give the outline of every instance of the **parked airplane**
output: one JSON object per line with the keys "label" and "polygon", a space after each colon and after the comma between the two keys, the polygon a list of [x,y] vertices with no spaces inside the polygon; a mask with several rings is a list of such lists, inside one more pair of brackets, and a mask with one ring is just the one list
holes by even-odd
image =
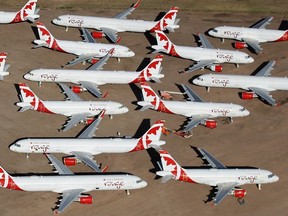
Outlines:
{"label": "parked airplane", "polygon": [[214,205],[218,205],[227,195],[231,195],[238,198],[239,204],[244,204],[244,198],[247,191],[238,187],[247,184],[257,184],[258,189],[261,190],[261,184],[268,183],[272,183],[278,181],[279,177],[269,171],[255,168],[229,168],[224,165],[216,159],[204,149],[198,149],[199,153],[200,153],[202,158],[208,162],[208,166],[212,168],[199,168],[195,169],[189,168],[184,168],[179,165],[171,156],[167,151],[160,149],[159,153],[161,157],[162,171],[157,171],[157,175],[163,177],[161,181],[163,183],[167,182],[168,180],[173,179],[184,182],[194,183],[201,184],[205,184],[211,186],[218,191],[214,194]]}
{"label": "parked airplane", "polygon": [[209,88],[212,87],[237,88],[247,90],[247,92],[242,92],[241,97],[242,99],[247,100],[253,99],[254,97],[258,97],[273,106],[277,105],[276,101],[272,97],[269,93],[270,91],[283,90],[288,90],[288,77],[269,77],[274,65],[275,65],[276,61],[269,61],[257,74],[249,76],[243,75],[226,75],[212,74],[202,75],[193,80],[193,83],[200,86],[205,86]]}
{"label": "parked airplane", "polygon": [[7,53],[0,53],[0,80],[4,80],[4,76],[9,75],[9,71],[8,73],[7,71],[10,66],[9,64],[6,64]]}
{"label": "parked airplane", "polygon": [[26,21],[35,22],[35,19],[37,19],[41,16],[38,14],[39,10],[40,9],[36,8],[37,0],[29,0],[20,11],[16,12],[8,12],[0,11],[0,24],[6,24],[22,22]]}
{"label": "parked airplane", "polygon": [[14,144],[10,145],[10,150],[16,152],[29,154],[30,153],[61,153],[71,155],[63,158],[63,163],[68,166],[72,166],[82,162],[99,173],[101,171],[97,162],[93,160],[93,156],[103,153],[122,153],[139,151],[155,146],[163,145],[167,142],[160,140],[164,122],[163,120],[156,121],[140,138],[100,138],[92,138],[97,127],[103,116],[105,111],[102,111],[98,119],[94,120],[77,138],[28,138],[17,140]]}
{"label": "parked airplane", "polygon": [[43,101],[37,97],[27,85],[21,82],[19,85],[21,102],[16,103],[17,106],[21,107],[20,112],[23,112],[30,109],[35,110],[39,112],[54,114],[60,114],[69,117],[69,119],[63,127],[62,131],[67,131],[80,122],[84,122],[89,123],[94,116],[98,115],[102,110],[106,110],[105,114],[110,115],[118,114],[122,114],[128,112],[128,108],[121,104],[117,102],[109,101],[84,101],[64,84],[60,83],[59,84],[63,91],[67,96],[66,101]]}
{"label": "parked airplane", "polygon": [[93,204],[93,199],[91,195],[87,194],[87,192],[95,190],[126,190],[128,195],[130,189],[139,189],[147,186],[147,182],[136,176],[126,173],[108,173],[86,174],[77,175],[71,171],[52,155],[47,154],[47,157],[53,165],[59,174],[26,175],[12,176],[0,166],[0,186],[12,190],[37,192],[36,191],[44,192],[42,191],[49,191],[62,194],[61,195],[54,210],[54,213],[61,213],[73,202],[78,202],[82,204]]}
{"label": "parked airplane", "polygon": [[117,15],[112,18],[97,17],[91,16],[68,15],[64,15],[60,16],[52,21],[55,24],[61,26],[65,26],[67,31],[69,27],[80,27],[96,29],[99,30],[91,33],[94,38],[101,38],[106,36],[108,38],[113,42],[119,42],[120,38],[118,38],[118,32],[148,32],[146,31],[153,32],[156,30],[162,30],[160,31],[168,30],[174,32],[174,29],[180,28],[178,24],[179,20],[180,19],[176,19],[178,8],[173,6],[159,21],[151,21],[135,20],[127,19],[127,16],[131,14],[138,6],[142,0],[139,0],[129,8],[123,11]]}
{"label": "parked airplane", "polygon": [[104,56],[114,47],[114,51],[112,57],[120,58],[121,57],[132,57],[136,54],[128,48],[117,44],[105,44],[97,43],[86,29],[82,28],[82,31],[85,42],[73,41],[61,40],[55,39],[45,26],[41,22],[37,22],[38,33],[41,40],[36,40],[32,41],[37,45],[32,48],[46,47],[50,49],[62,52],[70,53],[79,57],[71,61],[66,65],[70,66],[82,62],[89,61],[93,63],[98,59]]}
{"label": "parked airplane", "polygon": [[240,64],[245,64],[254,62],[254,59],[247,54],[243,52],[229,50],[215,49],[212,45],[203,34],[199,34],[198,36],[202,45],[201,47],[194,47],[182,46],[174,45],[164,33],[160,31],[156,30],[156,35],[157,45],[153,45],[152,48],[156,50],[153,52],[163,52],[173,56],[192,60],[198,62],[187,69],[183,72],[192,72],[199,69],[206,68],[210,69],[211,71],[222,72],[222,66],[219,64],[226,63],[234,63],[238,68]]}
{"label": "parked airplane", "polygon": [[161,65],[163,57],[161,54],[157,56],[142,70],[138,72],[133,71],[101,71],[102,67],[113,53],[113,48],[108,54],[95,64],[90,67],[86,70],[77,70],[55,69],[39,69],[33,70],[28,73],[24,75],[24,78],[31,81],[38,81],[40,85],[42,81],[43,82],[68,82],[75,83],[81,86],[72,86],[73,92],[78,93],[82,92],[87,90],[97,97],[101,97],[102,93],[99,89],[98,85],[111,84],[120,84],[137,83],[145,81],[151,81],[160,82],[159,78],[163,78],[165,76],[160,73],[162,69]]}
{"label": "parked airplane", "polygon": [[203,124],[204,126],[212,129],[217,127],[217,123],[215,120],[211,120],[211,118],[222,117],[229,117],[232,122],[232,117],[241,117],[249,115],[249,111],[242,106],[230,103],[217,103],[205,102],[194,92],[186,85],[182,84],[182,88],[186,91],[183,94],[187,95],[187,101],[165,101],[160,98],[147,83],[141,83],[142,93],[144,101],[138,101],[137,104],[142,106],[141,111],[143,111],[150,108],[151,109],[165,113],[182,115],[188,118],[188,122],[185,126],[183,132],[188,134],[190,130],[195,127],[199,124]]}
{"label": "parked airplane", "polygon": [[260,20],[248,28],[244,27],[222,26],[214,28],[207,33],[212,36],[216,37],[221,38],[224,43],[224,38],[236,40],[241,42],[235,42],[233,46],[237,49],[241,49],[245,48],[249,46],[254,50],[256,54],[261,53],[263,49],[261,48],[260,43],[269,42],[273,42],[288,41],[288,31],[279,30],[265,29],[266,25],[270,24],[273,18],[274,17],[267,17],[267,18]]}

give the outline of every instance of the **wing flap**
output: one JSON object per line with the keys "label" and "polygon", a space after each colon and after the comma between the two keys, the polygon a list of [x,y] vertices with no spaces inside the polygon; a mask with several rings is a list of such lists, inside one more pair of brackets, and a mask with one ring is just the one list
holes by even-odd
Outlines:
{"label": "wing flap", "polygon": [[195,127],[199,124],[204,121],[210,117],[210,115],[194,115],[196,116],[191,116],[189,119],[191,120],[188,120],[188,124],[185,125],[183,131],[183,132],[187,132],[194,128]]}
{"label": "wing flap", "polygon": [[102,110],[99,115],[97,119],[95,119],[81,134],[76,138],[81,139],[83,139],[92,138],[95,133],[95,132],[97,129],[99,124],[103,118],[104,114],[105,114],[105,110]]}
{"label": "wing flap", "polygon": [[212,49],[214,49],[213,45],[209,42],[209,40],[203,35],[205,34],[198,34],[198,36],[203,48]]}
{"label": "wing flap", "polygon": [[60,203],[59,206],[59,207],[56,211],[56,213],[59,213],[63,211],[73,202],[76,201],[81,193],[85,191],[82,189],[72,189],[74,190],[70,190],[62,191],[64,192],[62,194],[63,198]]}
{"label": "wing flap", "polygon": [[90,92],[94,95],[99,98],[102,96],[102,93],[96,84],[91,82],[83,81],[79,81],[79,83],[83,86]]}
{"label": "wing flap", "polygon": [[267,77],[267,76],[271,75],[271,71],[273,70],[273,66],[275,65],[276,61],[270,61],[265,65],[266,66],[262,68],[255,76],[263,76]]}
{"label": "wing flap", "polygon": [[92,155],[88,153],[80,152],[76,152],[72,151],[74,152],[70,152],[84,163],[97,172],[101,172],[99,164],[97,164],[97,162],[92,159]]}
{"label": "wing flap", "polygon": [[82,27],[81,26],[82,35],[84,38],[84,42],[89,43],[97,43],[88,30]]}
{"label": "wing flap", "polygon": [[203,100],[191,89],[186,85],[183,84],[181,85],[185,92],[183,93],[185,94],[189,97],[188,98],[187,100],[195,102],[203,102]]}
{"label": "wing flap", "polygon": [[104,65],[105,65],[107,61],[111,56],[113,53],[115,49],[116,48],[112,48],[109,52],[96,63],[90,66],[87,70],[96,70],[94,71],[102,70]]}
{"label": "wing flap", "polygon": [[250,46],[250,47],[254,49],[254,50],[257,54],[262,52],[263,49],[261,47],[258,41],[250,38],[242,38],[242,40]]}
{"label": "wing flap", "polygon": [[229,183],[222,183],[217,185],[218,189],[218,193],[217,191],[216,196],[214,200],[214,205],[218,205],[234,188],[234,187],[238,185],[237,184],[236,182],[233,182]]}
{"label": "wing flap", "polygon": [[215,60],[211,60],[213,59],[209,60],[201,60],[199,61],[195,64],[189,67],[187,71],[184,72],[187,73],[195,71],[199,69],[205,68],[205,67],[209,66],[215,62]]}
{"label": "wing flap", "polygon": [[277,104],[275,100],[275,99],[272,98],[267,90],[261,88],[253,87],[249,87],[249,90],[253,91],[253,92],[266,101],[271,105],[274,106],[278,105]]}
{"label": "wing flap", "polygon": [[72,101],[84,101],[75,93],[66,85],[62,83],[58,83],[62,89],[64,94],[66,94],[67,97],[65,98]]}
{"label": "wing flap", "polygon": [[65,166],[61,163],[63,162],[60,162],[57,158],[50,154],[46,154],[47,157],[52,164],[55,168],[57,172],[61,175],[74,175],[74,173]]}
{"label": "wing flap", "polygon": [[131,5],[132,6],[127,9],[121,12],[112,18],[121,19],[126,19],[128,15],[129,15],[137,8],[141,1],[142,0],[138,0],[137,2]]}
{"label": "wing flap", "polygon": [[270,23],[273,19],[273,17],[268,17],[264,19],[259,22],[259,21],[252,25],[250,28],[252,28],[265,29],[266,25],[270,24]]}
{"label": "wing flap", "polygon": [[209,165],[213,168],[222,169],[226,169],[226,166],[224,165],[211,155],[210,153],[203,149],[198,149],[201,154],[203,158],[204,159],[208,161]]}
{"label": "wing flap", "polygon": [[71,116],[70,118],[63,127],[62,130],[64,132],[70,130],[72,128],[81,121],[86,119],[89,115],[89,113],[79,113],[81,114],[76,114]]}
{"label": "wing flap", "polygon": [[101,29],[108,38],[114,43],[116,43],[118,40],[118,31],[114,29],[103,27]]}

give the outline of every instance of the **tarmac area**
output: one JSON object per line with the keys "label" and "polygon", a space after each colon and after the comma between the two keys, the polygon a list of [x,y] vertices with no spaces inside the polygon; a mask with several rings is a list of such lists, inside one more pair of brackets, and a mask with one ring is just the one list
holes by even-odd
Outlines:
{"label": "tarmac area", "polygon": [[[208,129],[201,125],[193,129],[193,136],[187,139],[173,134],[161,137],[167,142],[164,147],[180,165],[198,167],[204,165],[191,146],[204,148],[225,165],[241,167],[251,166],[270,170],[281,178],[277,183],[263,185],[260,192],[254,184],[241,187],[247,191],[245,206],[239,205],[235,197],[229,196],[224,199],[219,206],[212,206],[212,202],[205,203],[211,188],[205,185],[188,184],[172,180],[162,185],[159,179],[155,178],[153,161],[157,155],[151,150],[124,154],[100,154],[95,157],[98,162],[109,166],[108,172],[128,172],[138,176],[148,182],[148,187],[132,191],[128,197],[124,191],[96,191],[90,192],[94,199],[93,205],[71,204],[61,215],[78,216],[115,216],[124,215],[128,216],[197,215],[207,216],[212,215],[226,216],[251,215],[256,216],[275,215],[282,216],[287,215],[288,191],[287,183],[288,179],[287,170],[288,157],[287,150],[288,93],[283,91],[272,92],[273,97],[281,104],[277,108],[265,104],[257,98],[247,101],[240,99],[238,94],[242,90],[234,89],[211,88],[209,93],[204,88],[192,85],[191,78],[199,74],[212,73],[208,70],[199,70],[192,73],[182,74],[177,73],[190,65],[191,61],[164,55],[162,72],[165,76],[160,83],[150,83],[155,92],[159,90],[180,91],[175,84],[188,84],[204,101],[219,102],[229,102],[242,105],[250,111],[250,116],[235,119],[232,124],[226,119],[217,119],[218,125],[217,129]],[[0,50],[9,54],[6,63],[11,65],[9,73],[0,84],[0,134],[1,140],[0,165],[11,174],[18,173],[53,173],[45,156],[31,154],[28,160],[25,155],[12,152],[8,147],[17,139],[27,137],[74,137],[85,127],[81,123],[66,133],[57,131],[66,120],[63,116],[40,113],[30,110],[23,113],[17,112],[18,108],[15,104],[19,99],[15,84],[25,82],[43,100],[64,100],[65,97],[58,86],[52,83],[43,83],[41,88],[37,83],[24,80],[23,75],[33,69],[42,68],[59,68],[76,57],[72,55],[57,52],[44,48],[32,49],[35,37],[31,28],[36,24],[20,23],[8,25],[1,25]],[[118,101],[129,108],[129,112],[122,115],[115,115],[112,120],[105,115],[96,133],[97,137],[117,136],[117,131],[123,135],[134,136],[143,119],[150,119],[151,124],[160,119],[166,120],[165,127],[178,130],[185,120],[184,117],[148,110],[140,112],[134,102],[141,96],[137,88],[126,85],[104,85],[99,87],[103,93],[108,92],[106,100]],[[239,13],[235,14],[210,12],[185,12],[180,9],[178,15],[180,28],[167,36],[177,45],[197,46],[193,34],[202,33],[213,27],[222,25],[249,26],[268,14]],[[26,192],[12,191],[2,188],[0,192],[0,216],[22,215],[21,216],[51,215],[59,194],[48,192]],[[242,50],[255,58],[254,63],[236,67],[232,64],[223,64],[223,74],[251,74],[264,62],[271,60],[277,61],[271,76],[287,77],[287,53],[288,41],[277,43],[265,43],[261,45],[265,53],[257,55],[246,49]],[[144,67],[143,60],[157,56],[148,49],[153,41],[153,37],[138,33],[118,33],[122,38],[120,44],[127,46],[137,54],[133,58],[121,59],[120,64],[112,57],[104,67],[104,70],[136,70]],[[65,28],[53,25],[50,21],[60,15],[69,13],[64,9],[42,9],[39,21],[43,22],[51,33],[58,39],[81,41],[79,29],[71,28],[66,33]],[[143,10],[139,8],[128,18],[135,19],[152,20],[162,11],[167,12],[173,5],[173,0],[161,7],[154,10]],[[103,16],[112,16],[121,11],[92,8],[88,10],[76,8],[72,14]],[[219,39],[207,37],[215,48],[232,49],[232,40],[226,40],[223,44]],[[276,16],[267,28],[277,30],[284,17]],[[88,167],[80,164],[70,169],[75,172],[93,172]],[[101,100],[88,93],[83,93],[79,96],[86,100]],[[70,69],[84,69],[89,66],[78,64]],[[145,124],[140,131],[144,132],[149,125]],[[10,11],[17,10],[6,7],[2,10]],[[108,43],[104,37],[99,42]],[[184,98],[177,96],[175,100],[184,100]],[[54,155],[60,159],[65,155]]]}

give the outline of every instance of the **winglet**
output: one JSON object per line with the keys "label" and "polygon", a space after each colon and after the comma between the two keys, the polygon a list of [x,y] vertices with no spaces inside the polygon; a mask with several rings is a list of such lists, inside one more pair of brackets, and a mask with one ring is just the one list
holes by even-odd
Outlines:
{"label": "winglet", "polygon": [[107,165],[100,171],[103,173],[105,173],[108,169],[108,165]]}
{"label": "winglet", "polygon": [[139,0],[135,3],[133,3],[131,7],[137,8],[141,2],[143,0]]}

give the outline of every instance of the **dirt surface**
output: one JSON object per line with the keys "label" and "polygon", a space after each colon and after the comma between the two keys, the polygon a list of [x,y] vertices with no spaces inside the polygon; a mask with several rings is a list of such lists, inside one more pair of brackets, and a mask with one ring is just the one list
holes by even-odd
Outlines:
{"label": "dirt surface", "polygon": [[[156,174],[148,171],[154,168],[149,155],[146,151],[127,154],[103,154],[96,157],[97,161],[109,165],[109,171],[118,171],[129,172],[139,176],[148,182],[148,186],[143,189],[132,191],[129,197],[122,191],[103,191],[91,192],[94,198],[94,205],[81,205],[75,202],[61,214],[70,216],[79,215],[111,216],[126,215],[132,216],[193,215],[219,215],[223,216],[238,215],[251,215],[255,216],[272,215],[287,215],[288,190],[287,183],[287,123],[288,117],[287,92],[274,92],[273,97],[282,103],[280,107],[271,107],[258,100],[244,101],[239,98],[237,89],[211,89],[209,93],[204,88],[190,85],[191,79],[194,75],[209,73],[209,70],[197,71],[192,74],[177,74],[181,70],[190,65],[192,61],[165,56],[163,63],[165,77],[160,84],[150,84],[154,90],[162,90],[179,91],[175,84],[188,84],[206,101],[236,103],[245,106],[251,113],[249,117],[235,118],[233,124],[218,118],[218,127],[212,130],[199,126],[193,130],[194,135],[188,139],[173,135],[163,136],[167,143],[165,147],[182,166],[202,166],[202,161],[191,148],[190,145],[204,148],[227,166],[252,166],[270,170],[280,177],[279,182],[262,186],[259,192],[255,185],[247,185],[242,188],[247,189],[246,205],[240,206],[235,198],[227,197],[218,207],[211,207],[211,203],[204,203],[210,190],[209,186],[184,183],[173,181],[163,184],[154,179]],[[43,155],[32,155],[27,160],[24,154],[16,154],[7,147],[17,139],[25,137],[74,137],[84,126],[79,125],[68,132],[60,134],[57,130],[66,121],[65,117],[28,111],[20,113],[14,104],[19,101],[14,83],[26,82],[42,100],[63,100],[64,96],[56,84],[43,84],[40,89],[36,83],[25,81],[23,77],[29,70],[39,68],[57,68],[71,60],[75,56],[52,51],[44,48],[31,49],[35,37],[29,23],[1,25],[0,43],[1,51],[8,52],[7,63],[11,64],[10,73],[1,83],[0,100],[0,134],[1,140],[0,163],[9,173],[52,173],[51,168]],[[119,101],[131,110],[126,114],[115,116],[112,121],[107,117],[103,118],[96,136],[116,136],[117,130],[123,135],[133,135],[143,119],[151,119],[151,124],[159,119],[165,119],[167,128],[176,129],[185,121],[184,117],[160,113],[150,110],[143,112],[135,110],[136,106],[132,102],[138,99],[128,85],[103,85],[100,90],[109,93],[107,100]],[[170,33],[169,37],[175,44],[196,46],[193,34],[204,32],[210,28],[225,24],[240,26],[248,26],[265,15],[244,13],[230,14],[195,12],[179,11],[180,27],[175,33]],[[12,191],[1,189],[0,202],[1,216],[22,215],[52,215],[51,210],[58,195],[52,192],[38,193]],[[287,76],[287,42],[277,43],[263,44],[264,54],[257,56],[246,50],[255,60],[254,64],[242,65],[238,69],[233,65],[223,65],[223,73],[240,74],[250,74],[264,62],[277,59],[277,63],[272,76]],[[136,70],[144,58],[154,57],[147,48],[151,45],[144,34],[132,33],[121,33],[122,39],[121,44],[128,46],[136,53],[135,57],[121,60],[119,64],[112,58],[104,69],[127,70]],[[42,21],[57,39],[80,40],[79,30],[70,28],[67,33],[63,27],[54,26],[50,21],[59,15],[68,13],[63,9],[52,10],[47,8],[40,11]],[[154,19],[159,11],[167,11],[173,4],[173,0],[156,10],[150,11],[138,9],[130,18],[149,20]],[[78,8],[72,13],[87,15],[112,16],[120,12],[97,8],[86,10]],[[215,47],[232,49],[231,41],[227,40],[222,45],[219,39],[208,38]],[[268,27],[276,30],[284,18],[278,15]],[[70,169],[77,172],[90,172],[90,169],[81,164]],[[84,92],[81,97],[87,100],[99,100]],[[81,64],[72,68],[87,68]],[[12,12],[18,8],[11,8]],[[56,155],[59,159],[63,155]],[[105,39],[99,41],[106,43]]]}

